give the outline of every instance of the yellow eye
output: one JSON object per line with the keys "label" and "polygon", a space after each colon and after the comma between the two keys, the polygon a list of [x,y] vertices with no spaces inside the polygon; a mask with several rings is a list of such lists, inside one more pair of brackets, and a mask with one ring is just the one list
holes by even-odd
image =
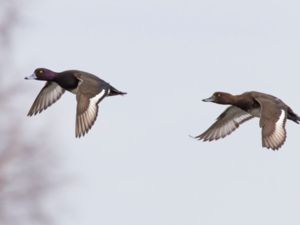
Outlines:
{"label": "yellow eye", "polygon": [[220,97],[222,95],[219,93],[218,92],[217,97]]}
{"label": "yellow eye", "polygon": [[41,74],[45,71],[41,70],[38,70],[40,71],[37,73]]}

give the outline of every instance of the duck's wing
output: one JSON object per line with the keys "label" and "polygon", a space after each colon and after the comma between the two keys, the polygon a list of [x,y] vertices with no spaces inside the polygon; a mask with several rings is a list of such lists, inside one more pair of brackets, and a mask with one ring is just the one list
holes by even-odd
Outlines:
{"label": "duck's wing", "polygon": [[256,101],[260,104],[261,108],[260,126],[262,129],[262,146],[267,148],[271,148],[273,150],[278,150],[284,143],[286,139],[286,132],[285,127],[287,116],[287,111],[283,108],[279,106],[277,102],[271,100],[263,97],[255,97]]}
{"label": "duck's wing", "polygon": [[93,95],[90,91],[92,89],[90,89],[84,86],[86,85],[84,81],[80,81],[80,85],[79,83],[76,99],[77,97],[77,104],[76,123],[75,136],[78,137],[84,136],[91,128],[96,120],[98,112],[98,105],[99,103],[108,93],[107,89],[98,87],[98,93]]}
{"label": "duck's wing", "polygon": [[54,82],[47,81],[45,85],[41,90],[36,98],[29,111],[27,115],[30,116],[35,115],[38,113],[40,113],[58,100],[63,94],[65,90],[57,84]]}
{"label": "duck's wing", "polygon": [[235,106],[230,106],[218,117],[216,122],[212,125],[203,133],[195,137],[196,138],[200,140],[207,141],[218,140],[219,138],[223,138],[228,135],[230,134],[239,127],[239,125],[248,120],[253,118],[253,116],[245,111]]}

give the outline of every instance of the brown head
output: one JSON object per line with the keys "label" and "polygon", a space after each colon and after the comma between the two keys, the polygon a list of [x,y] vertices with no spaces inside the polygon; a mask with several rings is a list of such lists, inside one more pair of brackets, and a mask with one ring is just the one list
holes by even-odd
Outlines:
{"label": "brown head", "polygon": [[231,94],[223,92],[215,92],[212,96],[206,99],[201,100],[205,102],[212,102],[220,104],[232,104],[234,99],[233,100],[233,96]]}
{"label": "brown head", "polygon": [[54,79],[58,74],[59,73],[57,73],[45,68],[37,68],[32,75],[25,77],[25,79],[30,79],[41,80],[50,81]]}

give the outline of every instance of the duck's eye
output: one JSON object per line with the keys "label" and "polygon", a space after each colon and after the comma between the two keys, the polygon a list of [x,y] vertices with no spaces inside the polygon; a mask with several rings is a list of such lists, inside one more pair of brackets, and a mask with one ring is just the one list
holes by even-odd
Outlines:
{"label": "duck's eye", "polygon": [[43,70],[39,70],[38,72],[39,74],[43,74],[44,71]]}
{"label": "duck's eye", "polygon": [[219,93],[218,92],[217,97],[221,97],[221,94]]}

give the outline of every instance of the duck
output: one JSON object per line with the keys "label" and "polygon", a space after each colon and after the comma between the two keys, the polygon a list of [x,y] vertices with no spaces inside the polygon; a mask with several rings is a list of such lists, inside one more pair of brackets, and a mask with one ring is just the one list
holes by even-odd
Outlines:
{"label": "duck", "polygon": [[194,138],[204,141],[211,141],[226,137],[234,131],[243,123],[255,117],[259,118],[259,124],[262,131],[262,146],[268,149],[277,150],[282,147],[286,139],[286,131],[285,127],[287,119],[299,124],[300,118],[291,108],[280,99],[272,95],[254,91],[246,92],[239,95],[234,95],[224,92],[216,92],[210,97],[202,100],[205,102],[211,102],[224,105],[231,105],[225,109],[225,110],[207,130]]}
{"label": "duck", "polygon": [[98,114],[98,105],[105,97],[119,95],[124,95],[128,93],[120,91],[105,81],[90,73],[78,70],[68,70],[61,72],[55,72],[46,68],[37,68],[32,75],[25,77],[26,80],[35,80],[46,81],[46,82],[34,101],[27,115],[30,117],[40,113],[61,98],[65,91],[68,91],[76,95],[77,104],[76,115],[76,120],[75,137],[79,138],[85,135],[91,129],[95,122]]}

